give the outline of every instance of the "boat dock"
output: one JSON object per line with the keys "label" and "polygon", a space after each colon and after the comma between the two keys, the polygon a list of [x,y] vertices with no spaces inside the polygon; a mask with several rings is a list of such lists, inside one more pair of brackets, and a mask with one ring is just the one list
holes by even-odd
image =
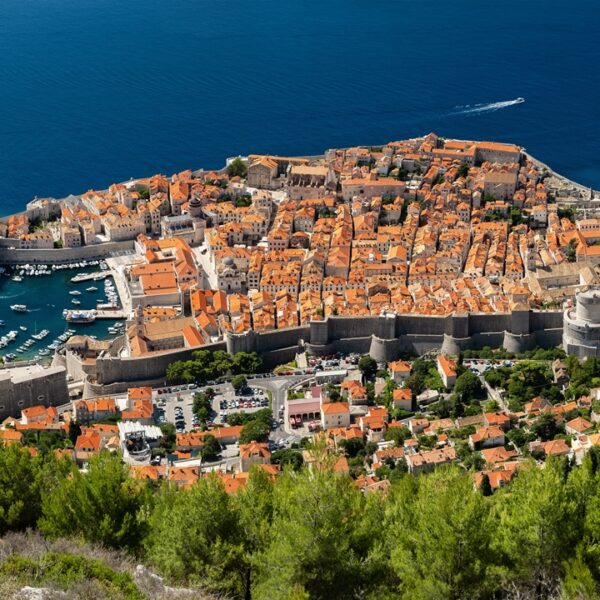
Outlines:
{"label": "boat dock", "polygon": [[97,281],[102,280],[110,276],[112,272],[108,271],[100,271],[91,273],[79,274],[70,279],[71,283],[77,283],[87,281]]}
{"label": "boat dock", "polygon": [[109,319],[122,320],[127,318],[125,311],[121,310],[102,310],[96,309],[95,313],[96,319]]}

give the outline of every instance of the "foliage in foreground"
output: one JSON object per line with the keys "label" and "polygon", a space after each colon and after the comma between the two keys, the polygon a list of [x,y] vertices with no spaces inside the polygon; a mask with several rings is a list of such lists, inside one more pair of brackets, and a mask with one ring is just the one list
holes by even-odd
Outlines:
{"label": "foliage in foreground", "polygon": [[[117,457],[104,455],[93,461],[88,473],[80,473],[50,455],[35,459],[16,447],[0,449],[0,464],[17,464],[29,477],[25,482],[5,476],[0,506],[4,514],[13,514],[12,505],[29,517],[4,522],[4,530],[22,529],[36,522],[46,535],[55,539],[65,536],[119,549],[146,563],[177,586],[197,585],[224,598],[291,599],[383,598],[387,599],[540,598],[597,599],[600,576],[600,451],[594,449],[576,469],[567,460],[549,459],[543,469],[525,463],[510,485],[487,497],[473,487],[473,474],[455,466],[416,478],[399,472],[387,494],[362,494],[348,476],[334,472],[325,455],[312,450],[318,461],[311,466],[289,466],[275,482],[263,471],[253,471],[246,487],[234,494],[227,494],[218,476],[206,477],[188,489],[179,491],[170,485],[132,481]],[[128,595],[128,580],[104,573],[98,565],[60,556],[60,551],[43,563],[15,558],[6,564],[4,573],[41,574],[71,573],[75,579],[89,573]],[[25,492],[26,503],[16,501],[16,494]]]}

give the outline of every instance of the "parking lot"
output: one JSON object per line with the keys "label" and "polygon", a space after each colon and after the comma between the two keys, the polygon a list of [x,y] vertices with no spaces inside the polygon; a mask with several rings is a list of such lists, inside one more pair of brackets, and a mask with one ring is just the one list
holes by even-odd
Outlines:
{"label": "parking lot", "polygon": [[213,409],[216,414],[215,419],[215,423],[227,423],[227,419],[229,414],[237,412],[251,413],[269,407],[269,398],[265,391],[256,387],[249,387],[241,393],[237,394],[229,384],[226,384],[221,391],[213,400]]}
{"label": "parking lot", "polygon": [[199,387],[191,385],[187,386],[172,386],[168,388],[161,388],[155,392],[155,408],[156,420],[160,424],[169,422],[175,424],[177,432],[186,432],[198,427],[199,425],[193,413],[193,395],[210,387],[217,393],[212,402],[212,409],[207,426],[226,424],[228,415],[234,412],[244,412],[251,413],[269,407],[269,398],[265,391],[256,387],[251,387],[240,394],[236,394],[230,383],[216,385]]}
{"label": "parking lot", "polygon": [[156,401],[155,413],[159,424],[169,422],[174,424],[178,432],[184,432],[189,431],[194,428],[195,422],[192,408],[194,395],[199,389],[194,386],[174,386],[176,387],[160,389],[155,399]]}

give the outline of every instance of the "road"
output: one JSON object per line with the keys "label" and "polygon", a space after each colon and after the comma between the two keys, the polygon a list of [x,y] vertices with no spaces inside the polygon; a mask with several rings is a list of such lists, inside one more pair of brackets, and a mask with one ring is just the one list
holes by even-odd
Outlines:
{"label": "road", "polygon": [[[287,389],[295,384],[310,380],[315,375],[293,375],[289,376],[274,377],[267,379],[250,379],[248,385],[270,391],[272,395],[272,405],[273,419],[279,423],[279,413],[280,409],[284,409]],[[271,432],[270,440],[277,443],[284,439],[293,438],[298,441],[302,438],[290,429],[286,429],[287,423],[283,425],[278,424],[276,429]]]}

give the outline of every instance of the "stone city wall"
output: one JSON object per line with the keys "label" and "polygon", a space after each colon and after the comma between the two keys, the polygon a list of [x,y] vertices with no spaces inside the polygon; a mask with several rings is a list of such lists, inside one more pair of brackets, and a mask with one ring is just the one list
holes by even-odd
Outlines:
{"label": "stone city wall", "polygon": [[[122,242],[111,242],[74,248],[46,249],[11,249],[7,247],[0,247],[0,264],[5,265],[34,264],[58,264],[67,263],[80,260],[92,260],[105,258],[116,252],[126,252],[133,251],[134,245],[134,241],[126,241]],[[0,246],[7,244],[7,238],[0,240]],[[17,240],[12,240],[13,245]]]}
{"label": "stone city wall", "polygon": [[66,376],[66,370],[62,368],[50,368],[43,372],[35,373],[30,377],[26,379],[18,375],[13,380],[7,372],[0,380],[0,421],[10,416],[19,417],[22,409],[41,404],[47,406],[58,406],[67,402],[69,398]]}
{"label": "stone city wall", "polygon": [[[462,350],[502,346],[513,352],[521,352],[536,346],[549,347],[560,345],[562,332],[562,311],[516,311],[508,314],[464,314],[438,317],[415,315],[360,317],[330,317],[323,321],[315,321],[306,326],[258,333],[250,331],[240,335],[228,334],[226,341],[202,347],[211,350],[226,349],[229,353],[257,351],[261,355],[267,368],[292,360],[299,346],[303,344],[310,354],[324,355],[340,352],[369,353],[380,362],[394,360],[403,355],[418,355],[438,349],[449,354],[456,354]],[[105,387],[115,383],[124,386],[141,381],[162,381],[168,365],[173,361],[190,359],[193,350],[187,349],[135,358],[100,357],[96,364],[96,383]]]}

